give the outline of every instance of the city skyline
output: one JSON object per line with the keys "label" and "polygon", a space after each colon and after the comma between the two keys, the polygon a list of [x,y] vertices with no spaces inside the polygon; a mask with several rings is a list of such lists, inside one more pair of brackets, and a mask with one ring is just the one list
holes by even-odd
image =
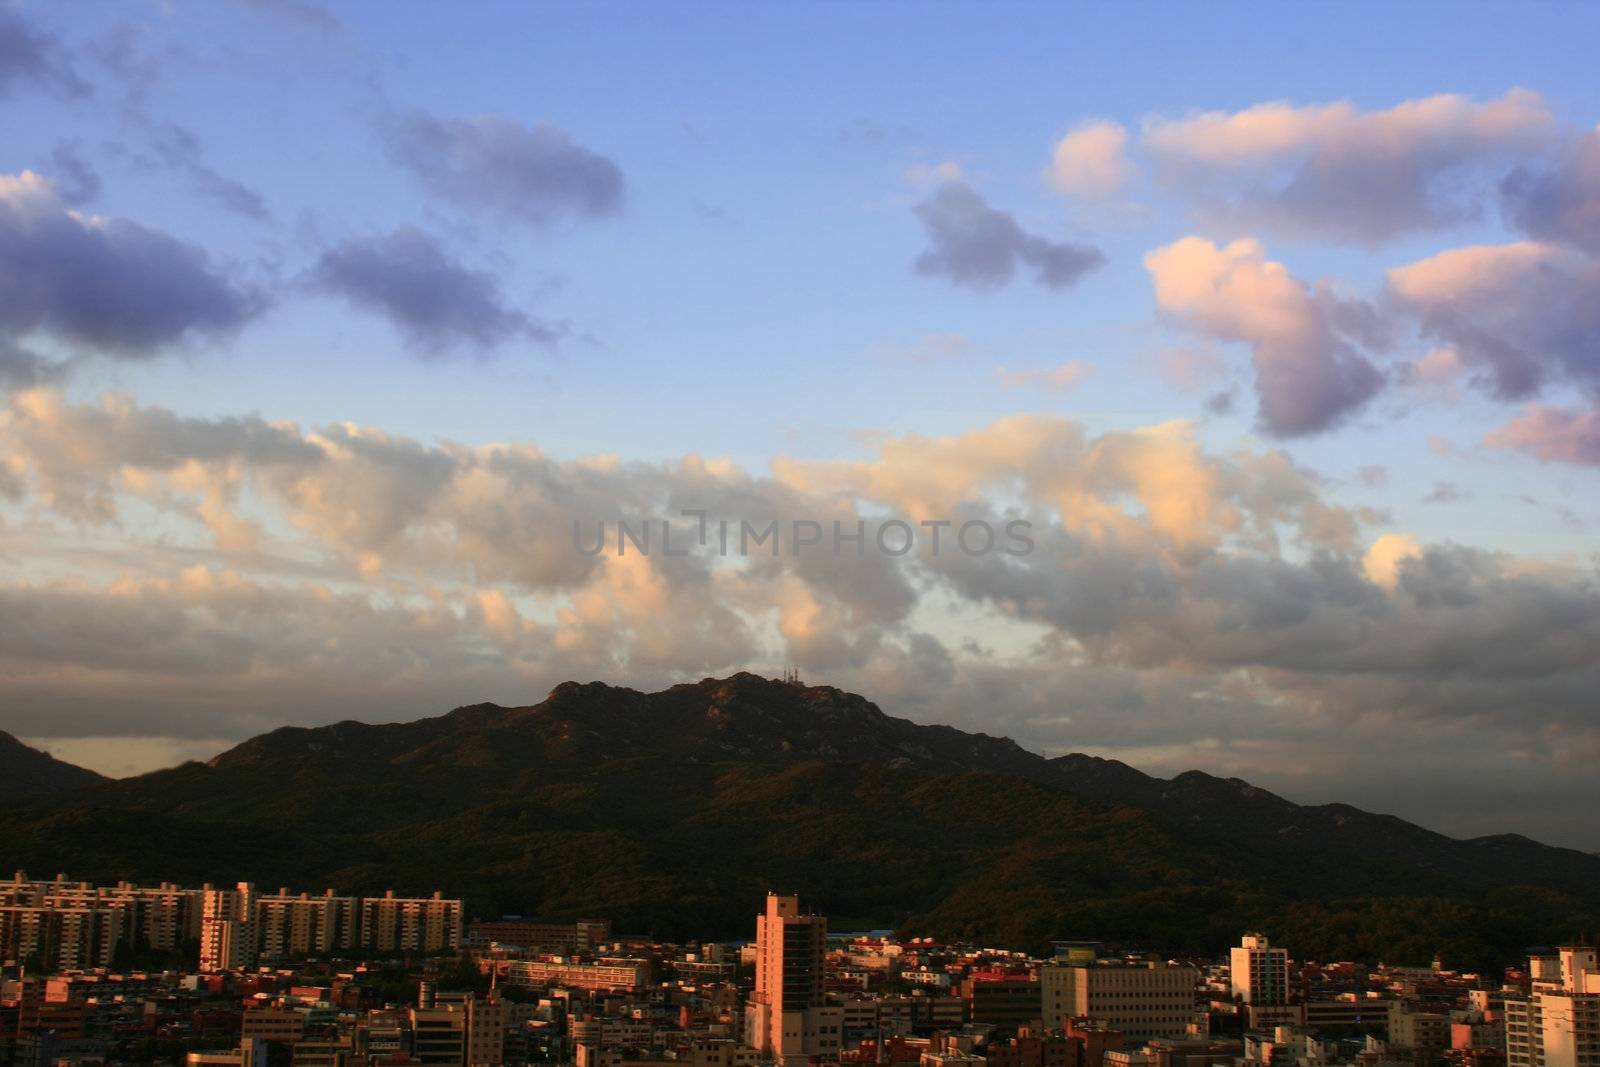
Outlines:
{"label": "city skyline", "polygon": [[[282,725],[408,721],[484,701],[526,707],[568,679],[654,689],[749,668],[858,691],[892,715],[1008,737],[1045,756],[1084,751],[1166,777],[1191,769],[1241,778],[1300,803],[1344,802],[1461,837],[1513,832],[1593,853],[1600,680],[1600,229],[1600,126],[1588,69],[1600,11],[1585,7],[1157,8],[1159,34],[1143,10],[884,4],[848,7],[469,5],[445,17],[421,7],[272,0],[71,5],[0,3],[0,730],[116,777],[206,757]],[[698,513],[734,522],[1030,526],[1030,553],[816,553],[582,553],[574,526]]]}

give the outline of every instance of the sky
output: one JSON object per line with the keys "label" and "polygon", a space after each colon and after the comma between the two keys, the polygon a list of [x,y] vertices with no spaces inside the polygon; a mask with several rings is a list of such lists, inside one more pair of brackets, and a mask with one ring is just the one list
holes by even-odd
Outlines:
{"label": "sky", "polygon": [[[1461,836],[1512,832],[1595,851],[1600,720],[1600,115],[1591,68],[1600,10],[1590,5],[584,4],[322,5],[306,1],[0,3],[0,727],[69,760],[120,776],[204,757],[280,724],[407,720],[482,701],[530,705],[567,678],[650,688],[745,669],[861,691],[890,714],[1009,736],[1040,753],[1093,752],[1166,776],[1192,768],[1243,778],[1300,802],[1344,801]],[[672,523],[692,542],[690,511],[781,530],[779,551],[581,551],[601,522]],[[860,523],[866,548],[795,545],[801,524]],[[1025,522],[1031,549],[970,551],[953,536]],[[914,537],[903,555],[874,538],[897,522]]]}

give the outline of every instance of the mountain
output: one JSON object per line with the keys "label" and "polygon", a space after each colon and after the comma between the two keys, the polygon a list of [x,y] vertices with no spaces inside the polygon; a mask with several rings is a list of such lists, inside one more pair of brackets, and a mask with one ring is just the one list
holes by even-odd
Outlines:
{"label": "mountain", "polygon": [[20,797],[55,793],[78,789],[106,781],[102,776],[94,772],[56,759],[47,753],[26,745],[7,732],[0,731],[0,799],[10,800]]}
{"label": "mountain", "polygon": [[1600,926],[1600,858],[1516,838],[1451,839],[1393,818],[1339,805],[1302,807],[1242,782],[1193,772],[1163,781],[1116,762],[1079,755],[1048,759],[1001,738],[892,718],[862,696],[738,674],[648,693],[596,683],[562,683],[536,706],[509,708],[480,703],[417,722],[276,729],[204,763],[103,784],[72,796],[35,798],[0,822],[0,853],[12,864],[99,879],[253,880],[271,886],[461,894],[475,913],[613,917],[619,928],[674,937],[749,937],[754,911],[769,887],[797,891],[842,929],[883,926],[1039,949],[1052,937],[1091,937],[1176,951],[1215,953],[1247,929],[1265,929],[1307,957],[1467,962],[1504,965],[1531,943],[1559,941]]}

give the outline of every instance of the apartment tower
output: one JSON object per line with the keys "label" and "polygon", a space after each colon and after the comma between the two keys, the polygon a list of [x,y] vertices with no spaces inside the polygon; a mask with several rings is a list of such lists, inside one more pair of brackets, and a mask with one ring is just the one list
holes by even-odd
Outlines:
{"label": "apartment tower", "polygon": [[842,1009],[825,1006],[824,983],[825,917],[801,913],[798,897],[768,893],[765,913],[756,918],[756,964],[755,989],[746,1007],[745,1043],[766,1058],[789,1067],[798,1067],[816,1055],[832,1059],[838,1054],[842,1027]]}
{"label": "apartment tower", "polygon": [[1594,947],[1561,947],[1556,954],[1530,957],[1531,991],[1525,996],[1507,994],[1505,999],[1506,1067],[1592,1067],[1600,1062],[1600,967]]}
{"label": "apartment tower", "polygon": [[1258,933],[1248,933],[1242,938],[1240,946],[1231,949],[1230,976],[1233,993],[1243,1004],[1258,1007],[1282,1006],[1288,1002],[1288,954],[1285,948],[1271,946],[1267,937]]}

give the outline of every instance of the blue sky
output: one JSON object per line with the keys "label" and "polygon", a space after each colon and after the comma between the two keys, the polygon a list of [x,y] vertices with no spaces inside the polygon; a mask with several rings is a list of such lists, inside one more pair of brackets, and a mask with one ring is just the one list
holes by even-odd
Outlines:
{"label": "blue sky", "polygon": [[[25,696],[0,704],[0,726],[105,764],[107,737],[143,737],[150,762],[196,753],[254,731],[275,706],[266,681],[249,711],[218,712],[220,681],[182,665],[194,634],[271,641],[183,591],[231,575],[302,609],[315,588],[370,608],[451,613],[451,652],[406,646],[403,656],[441,680],[397,704],[407,715],[486,698],[531,700],[574,670],[638,683],[799,662],[809,674],[860,688],[893,712],[981,726],[972,694],[1002,692],[1000,724],[1035,748],[1100,750],[1164,772],[1197,765],[1261,780],[1298,798],[1376,789],[1377,802],[1460,833],[1512,826],[1516,806],[1554,812],[1585,789],[1555,750],[1594,751],[1597,725],[1574,711],[1595,664],[1559,654],[1508,665],[1493,697],[1454,696],[1473,676],[1238,650],[1220,625],[1158,642],[936,568],[882,577],[885,601],[793,575],[521,573],[506,559],[547,549],[517,542],[465,548],[461,511],[480,501],[457,448],[536,447],[541,474],[566,487],[615,456],[619,508],[682,500],[683,456],[701,457],[753,494],[819,494],[854,507],[1042,501],[1066,532],[1105,547],[1097,507],[1124,508],[1133,525],[1114,536],[1120,553],[1152,530],[1165,544],[1141,561],[1193,593],[1199,553],[1308,570],[1324,555],[1397,598],[1378,542],[1446,573],[1446,554],[1470,552],[1475,595],[1559,602],[1514,624],[1546,628],[1523,637],[1568,642],[1596,625],[1593,532],[1600,445],[1583,436],[1599,382],[1586,139],[1597,124],[1589,44],[1600,34],[1600,11],[1585,5],[692,5],[139,3],[83,7],[0,0],[0,176],[33,172],[45,186],[15,187],[26,226],[60,218],[127,220],[206,256],[204,269],[249,302],[211,329],[180,290],[155,344],[85,333],[71,296],[107,283],[75,278],[44,238],[0,237],[15,279],[52,257],[64,291],[35,309],[0,295],[0,337],[45,370],[10,384],[9,456],[16,489],[0,502],[0,568],[21,605],[34,598],[114,597],[130,582],[184,623],[160,651],[173,666],[140,675],[139,700],[103,694],[130,669],[81,653],[0,652],[21,664]],[[1462,761],[1487,773],[1508,750],[1527,760],[1499,809],[1450,814],[1393,766],[1358,766],[1357,747],[1328,764],[1284,754],[1342,733],[1330,708],[1362,706],[1364,729],[1439,741],[1431,782]],[[1022,247],[1009,278],[920,270],[943,196],[967,196]],[[1100,472],[1064,496],[1060,457],[1030,465],[1009,459],[1069,427],[1107,453],[1175,422],[1198,457]],[[351,423],[390,452],[329,484],[201,438],[258,416],[265,434],[349,458],[329,428]],[[1066,189],[1047,175],[1059,143],[1099,120],[1122,129],[1122,180],[1094,194]],[[1505,322],[1461,295],[1433,257],[1465,248],[1523,248],[1485,271],[1554,271],[1559,283],[1494,273],[1492,293],[1527,295],[1528,310]],[[1214,268],[1217,287],[1187,304],[1159,288],[1149,256],[1190,237],[1234,253],[1242,289],[1223,291],[1224,267],[1170,261],[1168,282]],[[1312,426],[1272,414],[1259,346],[1300,374],[1344,366],[1357,380],[1305,386]],[[1486,658],[1470,641],[1504,641],[1514,622],[1485,617],[1470,636],[1441,617],[1439,638],[1417,656]],[[658,594],[660,604],[695,614],[697,637],[659,646],[628,617]],[[358,684],[359,664],[286,701],[308,722],[330,717]],[[542,163],[513,155],[547,133],[582,185],[544,203]],[[1269,721],[1274,748],[1194,694],[1227,691]],[[1066,283],[1033,277],[1038,248],[1094,260]],[[100,404],[136,413],[100,427],[103,443],[46,455],[48,441],[81,440]],[[967,497],[906,491],[984,459]],[[188,435],[119,461],[131,440],[156,442],[161,411],[194,420]],[[1234,125],[1280,103],[1288,142]],[[917,659],[929,635],[952,674],[941,696]],[[997,251],[959,212],[955,258]],[[1509,349],[1539,368],[1538,385],[1503,386]],[[1425,294],[1401,295],[1388,271],[1427,264]],[[383,259],[412,248],[435,271],[421,282]],[[294,661],[289,650],[242,657],[245,678]],[[1162,507],[1211,516],[1205,536],[1161,518]],[[361,643],[350,618],[318,617],[328,640]],[[52,694],[70,700],[78,717],[53,724],[37,709]],[[1283,182],[1302,181],[1314,195],[1272,216]],[[1552,835],[1592,847],[1558,815],[1529,815]],[[1147,731],[1116,726],[1127,700],[1150,712]],[[434,170],[456,139],[489,153]],[[1334,182],[1375,175],[1370,208]],[[143,701],[180,691],[183,714],[156,714]],[[1534,725],[1507,725],[1540,701],[1559,709]],[[504,596],[517,615],[507,631],[485,598]],[[447,526],[456,540],[447,560],[428,555]],[[1509,193],[1509,175],[1531,174],[1535,193]],[[620,193],[607,200],[593,183],[614,172]],[[924,454],[951,457],[943,469],[914,471]],[[1409,202],[1394,184],[1415,178],[1424,195]]]}

